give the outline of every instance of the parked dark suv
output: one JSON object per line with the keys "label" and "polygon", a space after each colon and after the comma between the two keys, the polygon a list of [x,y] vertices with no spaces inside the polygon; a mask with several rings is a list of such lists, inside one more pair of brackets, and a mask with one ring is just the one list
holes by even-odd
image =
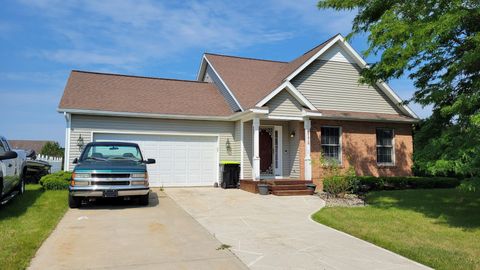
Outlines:
{"label": "parked dark suv", "polygon": [[148,175],[146,164],[151,164],[155,163],[155,159],[150,159],[144,160],[138,145],[134,143],[112,142],[94,142],[86,145],[79,159],[75,159],[72,163],[77,164],[74,169],[71,182],[69,189],[69,207],[75,208],[80,206],[82,199],[100,197],[108,197],[106,198],[119,197],[138,198],[142,205],[148,205],[149,189]]}

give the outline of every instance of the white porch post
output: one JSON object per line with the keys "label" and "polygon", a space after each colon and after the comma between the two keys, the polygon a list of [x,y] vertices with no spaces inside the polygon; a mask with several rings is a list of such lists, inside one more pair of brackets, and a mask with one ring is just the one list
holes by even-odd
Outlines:
{"label": "white porch post", "polygon": [[312,180],[312,176],[311,155],[311,141],[310,137],[311,122],[309,118],[305,118],[304,121],[305,141],[305,159],[304,157],[305,165],[305,180]]}
{"label": "white porch post", "polygon": [[259,146],[259,131],[260,121],[258,117],[254,117],[256,118],[253,118],[253,132],[254,130],[253,139],[253,179],[256,180],[260,180],[260,167]]}

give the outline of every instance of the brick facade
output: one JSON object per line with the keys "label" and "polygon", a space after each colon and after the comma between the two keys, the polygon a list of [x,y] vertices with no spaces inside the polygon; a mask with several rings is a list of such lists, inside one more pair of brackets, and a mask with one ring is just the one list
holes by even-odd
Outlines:
{"label": "brick facade", "polygon": [[[321,149],[320,136],[322,126],[332,126],[341,127],[342,168],[346,169],[353,167],[357,175],[388,176],[407,176],[412,174],[411,168],[413,164],[412,159],[413,149],[412,124],[369,122],[351,121],[312,120],[311,135],[312,179],[320,189],[322,185],[322,176],[324,170],[320,160]],[[376,158],[376,128],[390,128],[394,129],[395,160],[395,164],[391,166],[385,166],[377,165]],[[304,170],[304,132],[300,132],[300,147],[301,151],[300,160],[302,175]]]}

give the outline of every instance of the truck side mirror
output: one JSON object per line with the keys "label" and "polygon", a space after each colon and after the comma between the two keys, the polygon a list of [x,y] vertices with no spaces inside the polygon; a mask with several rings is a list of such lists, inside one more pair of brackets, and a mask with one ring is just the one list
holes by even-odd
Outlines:
{"label": "truck side mirror", "polygon": [[147,164],[155,164],[156,162],[156,160],[154,159],[148,159],[144,162]]}
{"label": "truck side mirror", "polygon": [[8,151],[6,152],[1,155],[0,156],[0,160],[4,160],[13,159],[18,157],[18,154],[16,152],[12,151]]}
{"label": "truck side mirror", "polygon": [[75,164],[79,163],[78,162],[78,158],[75,158],[72,163]]}

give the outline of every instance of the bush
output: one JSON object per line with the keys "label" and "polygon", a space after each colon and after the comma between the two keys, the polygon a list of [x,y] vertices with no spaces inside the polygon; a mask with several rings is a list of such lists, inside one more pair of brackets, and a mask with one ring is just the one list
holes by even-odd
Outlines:
{"label": "bush", "polygon": [[480,192],[480,178],[478,177],[474,177],[472,178],[464,179],[458,187],[460,190],[468,192]]}
{"label": "bush", "polygon": [[362,176],[357,176],[357,185],[356,189],[359,191],[364,192],[375,190],[384,190],[407,189],[420,189],[443,188],[454,188],[460,185],[460,180],[456,178],[446,177],[416,177],[412,176],[402,177],[384,177]]}
{"label": "bush", "polygon": [[351,191],[353,187],[352,182],[352,177],[344,175],[331,175],[333,176],[328,176],[323,179],[323,190],[328,193],[337,197],[342,197],[344,196],[346,192]]}
{"label": "bush", "polygon": [[323,190],[329,194],[333,195],[336,197],[343,197],[347,192],[351,192],[355,190],[356,184],[356,179],[355,172],[352,168],[346,171],[342,171],[338,166],[330,166],[327,170],[326,176],[323,179]]}
{"label": "bush", "polygon": [[73,173],[69,172],[60,171],[52,174],[47,175],[42,177],[39,182],[44,189],[47,190],[63,190],[68,189],[69,183],[71,179]]}

